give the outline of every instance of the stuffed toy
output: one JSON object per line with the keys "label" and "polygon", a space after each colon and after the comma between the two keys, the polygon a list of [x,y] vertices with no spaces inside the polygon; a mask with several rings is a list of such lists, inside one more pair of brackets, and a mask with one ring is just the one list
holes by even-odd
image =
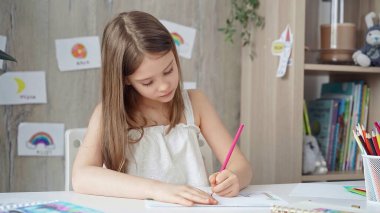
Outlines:
{"label": "stuffed toy", "polygon": [[319,146],[315,137],[310,135],[306,135],[304,136],[303,155],[303,166],[302,173],[305,174],[326,174],[328,170],[326,164],[326,162],[319,148]]}
{"label": "stuffed toy", "polygon": [[364,46],[359,50],[354,53],[352,57],[355,63],[363,67],[376,66],[380,66],[380,24],[374,25],[373,20],[376,16],[375,12],[371,12],[366,15],[365,20],[368,29],[366,33],[366,42]]}

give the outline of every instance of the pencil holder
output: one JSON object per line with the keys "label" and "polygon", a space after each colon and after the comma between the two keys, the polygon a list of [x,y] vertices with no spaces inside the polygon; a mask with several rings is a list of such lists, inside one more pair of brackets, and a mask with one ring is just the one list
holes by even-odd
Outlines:
{"label": "pencil holder", "polygon": [[364,172],[367,202],[373,202],[379,204],[380,204],[380,156],[379,156],[362,155],[363,159]]}

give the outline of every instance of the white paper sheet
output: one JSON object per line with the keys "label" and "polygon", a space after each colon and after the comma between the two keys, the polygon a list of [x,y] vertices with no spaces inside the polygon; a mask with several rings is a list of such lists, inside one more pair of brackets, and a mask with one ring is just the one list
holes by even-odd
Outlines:
{"label": "white paper sheet", "polygon": [[68,71],[88,69],[95,68],[99,68],[101,65],[100,47],[99,40],[98,36],[94,36],[90,37],[81,37],[66,39],[59,39],[55,40],[56,48],[56,55],[60,71]]}
{"label": "white paper sheet", "polygon": [[175,23],[165,20],[160,20],[160,21],[168,30],[171,34],[174,41],[175,42],[177,51],[179,55],[185,58],[190,59],[192,55],[192,49],[193,49],[196,32],[196,29]]}
{"label": "white paper sheet", "polygon": [[[288,203],[279,197],[269,192],[257,191],[253,192],[246,190],[242,190],[238,196],[230,198],[228,197],[222,197],[215,194],[212,196],[218,201],[218,205],[194,205],[200,207],[270,207],[273,205],[287,205]],[[146,207],[180,207],[181,205],[174,204],[155,201],[150,200],[146,200],[145,203]],[[200,189],[206,192],[211,193],[210,187],[202,187]]]}
{"label": "white paper sheet", "polygon": [[63,156],[64,152],[64,124],[58,123],[20,123],[18,130],[18,156]]}
{"label": "white paper sheet", "polygon": [[185,81],[184,83],[183,81],[183,88],[186,89],[196,89],[196,82],[189,81]]}
{"label": "white paper sheet", "polygon": [[344,199],[361,200],[366,199],[362,196],[348,192],[342,185],[328,184],[310,183],[306,183],[308,184],[302,183],[304,184],[298,184],[292,191],[288,196],[306,197],[323,198]]}
{"label": "white paper sheet", "polygon": [[14,71],[10,72],[7,72],[0,76],[0,104],[5,105],[20,104],[43,103],[47,103],[45,72],[43,71],[31,71],[19,72]]}
{"label": "white paper sheet", "polygon": [[[1,36],[0,34],[0,50],[4,51],[5,53],[6,43],[6,38],[5,36]],[[0,69],[3,69],[3,60],[0,60]]]}

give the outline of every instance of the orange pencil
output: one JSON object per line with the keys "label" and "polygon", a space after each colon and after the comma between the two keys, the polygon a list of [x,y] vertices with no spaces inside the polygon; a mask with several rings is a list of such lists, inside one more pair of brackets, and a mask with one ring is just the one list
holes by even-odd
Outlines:
{"label": "orange pencil", "polygon": [[366,131],[364,130],[364,126],[362,125],[363,126],[359,126],[360,131],[361,135],[363,138],[364,143],[367,148],[367,152],[369,155],[373,155],[371,147],[371,145],[370,145],[368,140],[367,137]]}
{"label": "orange pencil", "polygon": [[365,142],[368,149],[370,155],[374,155],[373,151],[372,150],[371,145],[367,137],[366,130],[365,132],[364,127],[363,124],[361,128],[362,132],[363,138]]}

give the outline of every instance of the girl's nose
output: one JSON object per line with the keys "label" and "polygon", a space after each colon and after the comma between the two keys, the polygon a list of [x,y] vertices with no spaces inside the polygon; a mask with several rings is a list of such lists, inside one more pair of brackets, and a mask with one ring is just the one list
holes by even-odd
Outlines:
{"label": "girl's nose", "polygon": [[164,92],[168,90],[169,88],[169,82],[163,80],[163,81],[160,82],[159,89],[160,92]]}

